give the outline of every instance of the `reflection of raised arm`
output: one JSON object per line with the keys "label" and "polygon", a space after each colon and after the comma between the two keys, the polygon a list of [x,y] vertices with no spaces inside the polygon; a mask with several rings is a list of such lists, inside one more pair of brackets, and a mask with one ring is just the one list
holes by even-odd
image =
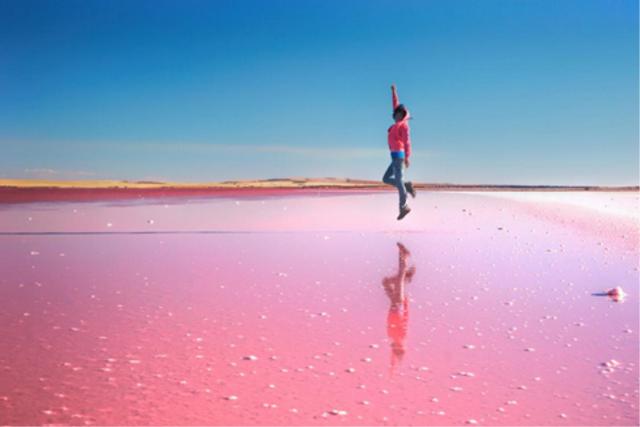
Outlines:
{"label": "reflection of raised arm", "polygon": [[391,87],[392,93],[392,101],[393,111],[395,111],[395,110],[399,104],[399,102],[395,85],[393,83]]}

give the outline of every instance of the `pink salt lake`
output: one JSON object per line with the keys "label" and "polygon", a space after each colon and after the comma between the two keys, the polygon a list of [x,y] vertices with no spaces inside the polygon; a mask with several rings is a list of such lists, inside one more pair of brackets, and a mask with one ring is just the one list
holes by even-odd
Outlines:
{"label": "pink salt lake", "polygon": [[[352,194],[229,195],[217,198],[0,204],[0,424],[147,425],[409,425],[638,425],[638,193],[466,193],[422,192],[411,203],[414,211],[401,222],[396,221],[396,196],[392,193]],[[605,295],[607,290],[620,286],[627,297],[618,303]]]}

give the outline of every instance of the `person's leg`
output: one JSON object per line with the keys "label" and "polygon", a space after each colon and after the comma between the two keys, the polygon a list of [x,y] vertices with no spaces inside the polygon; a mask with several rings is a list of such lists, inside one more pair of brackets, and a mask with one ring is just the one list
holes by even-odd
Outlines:
{"label": "person's leg", "polygon": [[393,162],[392,162],[387,169],[383,177],[382,181],[387,184],[391,185],[396,186],[396,183],[394,178],[392,177],[394,172],[393,166]]}
{"label": "person's leg", "polygon": [[398,189],[399,193],[399,204],[400,208],[406,205],[407,196],[407,192],[403,180],[403,165],[404,159],[398,158],[393,161],[395,181],[395,185]]}
{"label": "person's leg", "polygon": [[412,184],[412,182],[406,182],[404,183],[407,193],[410,194],[414,199],[416,196],[416,192]]}

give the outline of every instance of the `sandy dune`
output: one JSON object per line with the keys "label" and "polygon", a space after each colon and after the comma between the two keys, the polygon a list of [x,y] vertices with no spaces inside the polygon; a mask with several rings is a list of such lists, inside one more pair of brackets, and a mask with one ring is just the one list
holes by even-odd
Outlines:
{"label": "sandy dune", "polygon": [[[302,194],[331,194],[331,192],[396,192],[395,188],[384,184],[379,181],[372,181],[336,178],[277,178],[279,179],[192,183],[100,180],[94,181],[60,181],[0,179],[0,203],[36,202],[43,201],[91,201],[129,199],[137,200],[206,197],[231,197],[238,192],[243,192],[246,196],[275,195],[288,195],[292,191]],[[414,183],[415,188],[423,191],[510,192],[565,192],[569,191],[598,192],[638,192],[638,187],[597,187],[581,186],[571,187],[561,186],[469,185],[422,183]]]}

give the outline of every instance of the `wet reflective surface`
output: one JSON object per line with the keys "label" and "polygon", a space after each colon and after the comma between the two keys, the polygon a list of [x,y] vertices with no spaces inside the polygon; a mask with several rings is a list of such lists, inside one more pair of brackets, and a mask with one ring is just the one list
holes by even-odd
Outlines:
{"label": "wet reflective surface", "polygon": [[[424,193],[411,202],[414,210],[403,222],[396,222],[395,195],[202,200],[169,205],[162,203],[66,203],[6,205],[0,209],[0,349],[0,424],[265,424],[308,425],[417,424],[637,425],[638,421],[638,242],[636,219],[566,205],[553,207],[480,195]],[[606,292],[620,286],[627,295],[617,302]]]}

